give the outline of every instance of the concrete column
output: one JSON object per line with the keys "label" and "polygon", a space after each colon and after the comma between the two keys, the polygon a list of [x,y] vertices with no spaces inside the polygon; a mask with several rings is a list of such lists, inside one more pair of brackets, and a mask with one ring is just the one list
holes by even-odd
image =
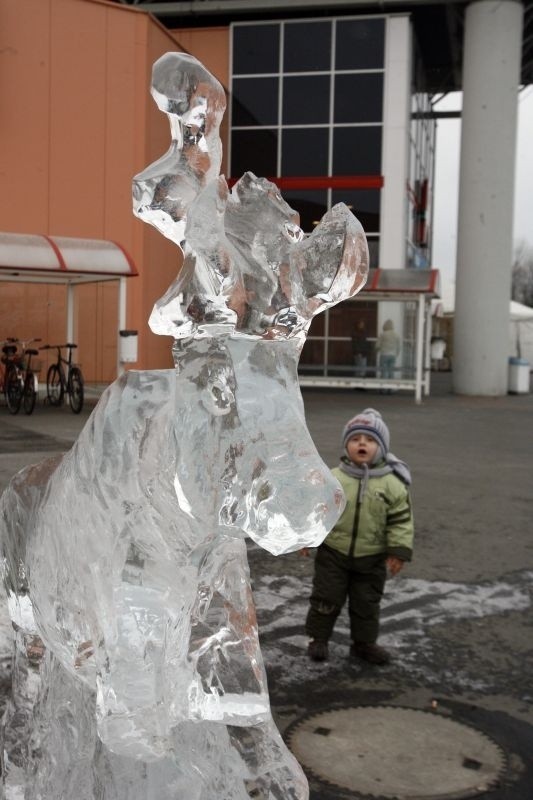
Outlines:
{"label": "concrete column", "polygon": [[[398,14],[387,18],[385,40],[383,118],[382,169],[384,184],[381,192],[379,264],[370,264],[385,269],[405,269],[407,265],[408,202],[406,190],[409,158],[412,66],[411,62],[412,42],[410,16]],[[401,303],[379,302],[378,307],[378,335],[387,319],[392,319],[396,332],[402,337],[405,304]],[[399,366],[402,362],[402,352],[396,361]]]}
{"label": "concrete column", "polygon": [[461,147],[453,372],[454,390],[462,394],[494,396],[507,394],[509,306],[512,253],[513,210],[518,92],[520,75],[523,5],[516,0],[478,0],[466,9],[463,72],[463,114]]}
{"label": "concrete column", "polygon": [[410,126],[411,80],[411,30],[409,16],[398,15],[387,19],[386,36],[383,114],[382,171],[385,180],[381,195],[381,229],[379,267],[386,269],[406,269],[407,233],[408,218],[407,209],[407,190]]}

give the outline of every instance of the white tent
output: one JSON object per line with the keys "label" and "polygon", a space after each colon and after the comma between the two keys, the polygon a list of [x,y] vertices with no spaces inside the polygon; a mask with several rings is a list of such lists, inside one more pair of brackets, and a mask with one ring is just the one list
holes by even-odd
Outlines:
{"label": "white tent", "polygon": [[[510,300],[509,317],[509,355],[523,357],[533,366],[533,308],[521,304]],[[453,317],[455,308],[455,282],[442,279],[441,286],[441,298],[433,301],[433,315],[441,317]]]}
{"label": "white tent", "polygon": [[526,359],[533,368],[533,308],[511,301],[510,317],[511,321],[510,326],[510,344],[512,348],[511,354]]}

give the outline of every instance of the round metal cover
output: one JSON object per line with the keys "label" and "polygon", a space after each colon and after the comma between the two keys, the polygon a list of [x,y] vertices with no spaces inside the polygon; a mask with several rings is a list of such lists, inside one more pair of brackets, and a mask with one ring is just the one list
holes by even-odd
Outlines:
{"label": "round metal cover", "polygon": [[351,707],[311,715],[293,724],[288,734],[290,748],[304,768],[319,778],[344,789],[375,797],[399,800],[460,800],[482,794],[495,785],[505,766],[503,751],[483,733],[435,713],[397,707]]}

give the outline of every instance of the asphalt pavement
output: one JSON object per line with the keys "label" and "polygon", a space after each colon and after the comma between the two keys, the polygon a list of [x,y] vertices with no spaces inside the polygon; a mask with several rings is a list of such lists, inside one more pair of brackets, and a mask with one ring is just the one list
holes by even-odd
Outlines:
{"label": "asphalt pavement", "polygon": [[[303,763],[311,786],[311,800],[342,800],[367,797],[449,800],[476,796],[492,800],[533,800],[533,581],[533,394],[511,395],[500,398],[463,397],[451,394],[449,373],[435,373],[432,395],[416,406],[412,394],[346,390],[303,390],[308,426],[323,459],[332,467],[337,463],[341,428],[354,413],[370,405],[380,410],[391,430],[391,449],[411,466],[416,529],[415,558],[398,577],[388,581],[383,605],[381,642],[394,654],[391,665],[375,667],[350,658],[347,614],[341,615],[331,643],[329,660],[322,665],[308,661],[303,627],[312,577],[312,559],[295,554],[274,558],[250,543],[249,557],[263,655],[268,673],[272,708],[278,726]],[[11,416],[0,406],[0,490],[20,467],[68,449],[87,420],[99,392],[95,390],[81,415],[39,404],[32,416]],[[430,726],[424,742],[395,757],[407,774],[427,776],[426,788],[393,788],[392,749],[382,731],[374,746],[383,754],[375,784],[357,783],[365,753],[350,751],[355,737],[346,734],[341,714],[359,712],[385,714],[383,726],[388,736],[404,710],[415,712],[415,729],[427,730],[419,721],[441,723],[433,734]],[[488,755],[462,755],[462,772],[481,776],[454,789],[443,781],[446,736],[459,742],[477,733]],[[401,717],[407,743],[411,742],[410,716]],[[351,778],[340,763],[350,759],[354,762]],[[327,746],[339,756],[323,763]],[[421,751],[427,770],[410,756]],[[487,783],[480,779],[485,765],[492,771]],[[368,747],[372,750],[369,722],[365,722]]]}

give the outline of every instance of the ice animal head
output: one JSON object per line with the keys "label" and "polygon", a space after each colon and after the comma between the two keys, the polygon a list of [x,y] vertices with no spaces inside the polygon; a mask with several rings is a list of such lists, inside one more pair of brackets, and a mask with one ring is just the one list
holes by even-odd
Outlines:
{"label": "ice animal head", "polygon": [[168,153],[134,178],[134,213],[155,226],[182,249],[185,261],[176,281],[156,304],[149,321],[153,332],[178,338],[217,336],[224,332],[256,338],[285,339],[301,334],[302,338],[315,314],[359,291],[368,273],[368,250],[362,226],[344,204],[339,204],[326,214],[308,238],[299,226],[299,215],[285,202],[275,184],[247,172],[230,191],[224,178],[218,175],[221,147],[218,129],[226,103],[222,87],[195,58],[184,54],[168,53],[154,64],[152,93],[160,109],[169,116],[173,141]]}

